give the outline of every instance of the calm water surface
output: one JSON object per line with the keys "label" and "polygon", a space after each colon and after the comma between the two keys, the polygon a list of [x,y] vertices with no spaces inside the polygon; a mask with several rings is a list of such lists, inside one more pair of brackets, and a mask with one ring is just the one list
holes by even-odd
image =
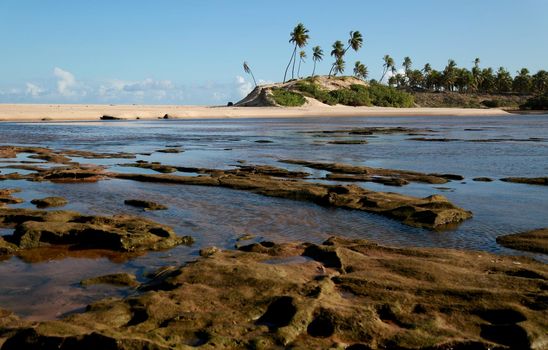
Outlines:
{"label": "calm water surface", "polygon": [[[30,199],[59,194],[70,201],[66,209],[95,214],[129,214],[142,215],[174,227],[178,234],[195,236],[196,244],[191,247],[178,247],[168,251],[151,253],[126,260],[100,254],[81,256],[52,255],[43,262],[33,263],[14,257],[0,263],[0,306],[34,319],[49,319],[77,310],[102,297],[128,295],[130,290],[104,286],[81,288],[78,283],[83,278],[116,272],[135,272],[139,278],[161,266],[179,264],[195,258],[199,249],[204,246],[235,247],[237,236],[251,234],[258,240],[292,241],[299,240],[319,242],[333,234],[370,239],[380,243],[394,245],[475,249],[504,254],[524,254],[498,246],[495,239],[499,235],[548,226],[548,191],[547,187],[499,182],[473,182],[472,178],[482,176],[498,179],[509,176],[548,176],[548,116],[530,116],[460,118],[454,117],[325,118],[164,121],[53,123],[0,123],[0,144],[45,146],[57,149],[80,149],[101,152],[152,153],[136,158],[181,166],[217,168],[233,168],[242,160],[250,164],[264,164],[311,172],[313,177],[323,177],[324,172],[281,163],[280,159],[299,159],[431,172],[461,174],[466,179],[441,185],[413,184],[398,188],[369,183],[359,184],[365,188],[422,196],[442,194],[458,205],[472,211],[475,216],[452,231],[436,232],[409,227],[377,215],[341,209],[324,208],[311,203],[268,197],[222,188],[141,183],[122,180],[111,180],[87,184],[62,184],[9,181],[0,182],[0,188],[19,188],[23,191],[16,195],[26,201],[13,207],[31,207]],[[310,131],[345,129],[371,126],[401,126],[434,130],[424,137],[459,139],[454,142],[429,142],[413,141],[406,134],[378,135],[372,137],[306,133]],[[122,204],[127,198],[145,198],[169,205],[167,211],[145,212]],[[119,159],[93,160],[74,158],[78,162],[108,165],[113,171],[154,173],[153,171],[119,166],[135,160]],[[333,140],[366,138],[369,144],[349,145],[327,144]],[[162,154],[154,151],[173,145],[180,145],[186,152],[175,154]],[[9,166],[9,160],[0,158],[0,166]],[[4,168],[1,173],[24,171]],[[546,263],[546,257],[530,255]],[[9,234],[11,230],[0,230],[0,235]],[[24,154],[18,160],[30,160]]]}

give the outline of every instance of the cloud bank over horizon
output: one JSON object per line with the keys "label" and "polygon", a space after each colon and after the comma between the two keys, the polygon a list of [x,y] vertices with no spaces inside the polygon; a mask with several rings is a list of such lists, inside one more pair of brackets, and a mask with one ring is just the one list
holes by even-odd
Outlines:
{"label": "cloud bank over horizon", "polygon": [[[189,84],[177,83],[171,80],[158,80],[151,78],[140,80],[107,79],[99,81],[80,81],[74,73],[59,67],[54,67],[50,76],[39,82],[35,81],[28,81],[22,86],[16,86],[0,87],[0,103],[86,103],[149,104],[187,104],[210,105],[225,105],[228,101],[236,102],[247,95],[254,87],[251,81],[242,76],[236,76],[232,81]],[[267,83],[263,79],[258,83]]]}

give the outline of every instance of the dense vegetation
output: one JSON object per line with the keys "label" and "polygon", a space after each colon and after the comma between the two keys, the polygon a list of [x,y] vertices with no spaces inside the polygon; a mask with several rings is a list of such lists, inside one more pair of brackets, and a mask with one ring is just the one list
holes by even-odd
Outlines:
{"label": "dense vegetation", "polygon": [[523,104],[519,107],[522,109],[527,110],[548,110],[548,92],[545,92],[544,94],[533,97],[529,99]]}
{"label": "dense vegetation", "polygon": [[310,80],[300,81],[295,84],[295,88],[306,96],[312,97],[323,103],[331,105],[339,104],[351,106],[369,106],[373,105],[387,107],[412,107],[414,102],[412,95],[394,88],[376,83],[372,83],[369,87],[362,85],[352,84],[349,88],[345,88],[329,91],[323,89],[317,84]]}
{"label": "dense vegetation", "polygon": [[512,93],[525,95],[534,94],[541,94],[548,91],[548,71],[541,70],[532,76],[527,68],[522,68],[514,77],[503,67],[499,67],[496,72],[491,68],[480,68],[480,58],[475,58],[473,66],[470,70],[464,67],[458,67],[455,61],[450,59],[442,71],[435,70],[428,62],[421,70],[412,69],[412,62],[409,57],[405,57],[402,66],[402,71],[398,71],[393,59],[387,54],[383,59],[383,76],[388,70],[392,73],[388,80],[388,85],[403,88],[408,88],[421,91],[444,91],[466,93],[476,93],[505,94]]}
{"label": "dense vegetation", "polygon": [[286,106],[290,107],[295,106],[302,106],[306,101],[304,97],[301,94],[283,89],[279,88],[272,88],[272,97],[277,104],[281,106]]}

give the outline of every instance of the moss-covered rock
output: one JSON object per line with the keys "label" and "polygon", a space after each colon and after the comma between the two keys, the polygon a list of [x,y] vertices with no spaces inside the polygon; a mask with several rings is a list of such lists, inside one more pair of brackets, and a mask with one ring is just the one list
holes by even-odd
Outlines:
{"label": "moss-covered rock", "polygon": [[536,252],[548,254],[548,228],[543,228],[541,229],[533,230],[525,232],[501,236],[497,237],[496,242],[506,247],[513,249],[525,251]]}
{"label": "moss-covered rock", "polygon": [[34,199],[30,202],[38,207],[37,208],[59,207],[68,204],[68,202],[65,198],[61,197],[47,197],[45,198],[38,199]]}
{"label": "moss-covered rock", "polygon": [[0,208],[0,227],[14,227],[13,235],[4,236],[5,240],[20,249],[25,249],[56,245],[70,245],[77,249],[105,249],[123,252],[134,252],[166,249],[182,244],[190,244],[194,241],[188,236],[178,237],[171,228],[143,218],[123,215],[113,216],[86,216],[75,212],[65,211],[46,211],[23,209],[14,209]]}
{"label": "moss-covered rock", "polygon": [[545,265],[523,257],[508,257],[468,251],[384,247],[365,240],[353,240],[333,237],[322,244],[296,243],[277,244],[273,242],[242,247],[240,251],[220,251],[181,267],[160,270],[138,289],[142,292],[124,299],[111,299],[97,302],[89,306],[85,312],[68,316],[59,321],[40,322],[32,328],[19,325],[12,326],[2,349],[76,349],[99,348],[112,349],[185,349],[198,346],[203,349],[280,349],[284,348],[399,349],[541,349],[547,341],[546,298],[545,287],[548,270]]}

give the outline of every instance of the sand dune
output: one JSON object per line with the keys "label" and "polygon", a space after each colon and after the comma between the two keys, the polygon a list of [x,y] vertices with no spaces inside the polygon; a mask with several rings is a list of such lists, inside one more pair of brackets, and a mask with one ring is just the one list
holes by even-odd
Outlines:
{"label": "sand dune", "polygon": [[279,118],[302,117],[340,117],[363,116],[490,116],[510,115],[501,109],[472,109],[450,108],[403,108],[369,107],[329,106],[318,103],[299,107],[225,107],[203,106],[147,105],[110,105],[34,104],[0,104],[0,121],[29,121],[52,120],[65,121],[72,120],[76,121],[97,120],[104,115],[130,120],[138,119],[158,119],[168,114],[170,118]]}

